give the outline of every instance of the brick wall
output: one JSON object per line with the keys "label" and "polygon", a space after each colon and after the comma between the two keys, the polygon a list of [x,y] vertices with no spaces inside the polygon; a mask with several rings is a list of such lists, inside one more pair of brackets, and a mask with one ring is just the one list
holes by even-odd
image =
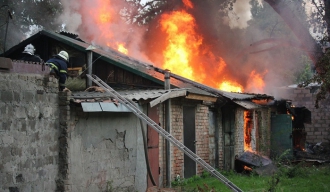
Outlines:
{"label": "brick wall", "polygon": [[[199,104],[200,102],[192,100],[184,100],[178,99],[176,100],[172,100],[171,111],[172,122],[171,127],[171,134],[179,141],[183,143],[183,105],[196,105],[195,112],[195,122],[196,146],[196,154],[208,163],[209,163],[210,150],[209,145],[209,122],[208,118],[209,112],[208,106],[203,105]],[[176,147],[172,145],[171,148],[172,153],[171,156],[171,165],[172,163],[171,178],[174,179],[177,175],[184,176],[184,153]],[[199,165],[197,165],[197,174],[200,174],[205,170]]]}
{"label": "brick wall", "polygon": [[314,143],[321,142],[329,142],[330,136],[330,98],[328,93],[327,99],[323,100],[319,102],[319,109],[315,108],[316,90],[310,87],[304,88],[282,88],[277,90],[276,98],[281,98],[288,99],[292,100],[292,104],[297,107],[305,107],[311,111],[311,117],[312,121],[311,124],[305,124],[305,131],[307,132],[306,141]]}
{"label": "brick wall", "polygon": [[[176,139],[182,143],[183,143],[183,107],[182,103],[178,100],[172,100],[171,103],[172,103],[171,108],[171,133]],[[176,175],[180,175],[182,179],[184,175],[184,168],[183,170],[184,164],[184,153],[175,146],[171,145],[171,177],[173,181],[176,176]]]}
{"label": "brick wall", "polygon": [[[203,105],[198,104],[196,110],[196,120],[195,124],[196,128],[196,154],[203,159],[206,163],[210,163],[209,156],[210,158],[209,133],[209,119],[208,121],[209,115],[209,107],[204,105]],[[197,169],[197,174],[201,174],[204,170],[205,169],[198,164]]]}
{"label": "brick wall", "polygon": [[219,150],[218,148],[219,152],[219,158],[218,167],[221,169],[223,169],[224,165],[224,149],[223,144],[224,146],[223,133],[223,122],[222,124],[223,119],[222,112],[221,108],[218,108],[218,117],[217,122],[219,129],[218,142]]}
{"label": "brick wall", "polygon": [[237,108],[235,115],[235,135],[235,141],[234,154],[237,155],[242,154],[240,153],[244,152],[244,110],[246,109],[241,108]]}
{"label": "brick wall", "polygon": [[58,171],[58,139],[59,133],[58,129],[59,125],[58,122],[59,116],[58,107],[57,80],[52,78],[47,78],[41,75],[29,74],[5,73],[0,73],[0,114],[1,118],[0,123],[0,191],[55,191],[56,187],[56,179]]}

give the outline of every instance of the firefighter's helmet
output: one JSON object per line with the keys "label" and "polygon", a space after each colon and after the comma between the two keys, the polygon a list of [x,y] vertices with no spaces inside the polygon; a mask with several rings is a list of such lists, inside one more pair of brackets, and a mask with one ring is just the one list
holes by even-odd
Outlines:
{"label": "firefighter's helmet", "polygon": [[35,49],[33,45],[32,44],[28,44],[25,48],[23,52],[24,53],[31,54],[29,55],[34,55]]}
{"label": "firefighter's helmet", "polygon": [[60,57],[66,60],[67,61],[69,61],[69,54],[65,51],[60,51],[58,55]]}

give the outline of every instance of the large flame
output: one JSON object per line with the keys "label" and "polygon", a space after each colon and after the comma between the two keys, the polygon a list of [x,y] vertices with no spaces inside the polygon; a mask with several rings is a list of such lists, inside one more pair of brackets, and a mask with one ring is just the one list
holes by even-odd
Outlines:
{"label": "large flame", "polygon": [[118,35],[114,29],[117,25],[118,22],[122,22],[120,16],[118,15],[119,11],[114,8],[114,2],[111,0],[96,0],[91,3],[86,3],[89,1],[81,1],[81,11],[86,11],[87,9],[89,14],[81,14],[84,16],[83,21],[89,24],[95,24],[92,26],[85,26],[83,30],[88,30],[87,34],[93,34],[93,37],[88,37],[93,41],[99,45],[104,45],[110,47],[119,51],[125,54],[128,54],[128,50],[125,46],[125,43],[115,38],[118,36]]}
{"label": "large flame", "polygon": [[164,57],[164,63],[163,67],[170,70],[175,73],[183,76],[192,80],[196,80],[203,81],[203,78],[199,77],[194,71],[191,65],[191,58],[195,57],[199,52],[198,48],[202,43],[202,37],[196,34],[194,30],[195,24],[194,19],[191,15],[184,11],[175,11],[170,14],[163,14],[161,24],[163,30],[168,34],[167,38],[168,44],[165,49],[163,53]]}
{"label": "large flame", "polygon": [[[194,17],[183,9],[179,11],[175,11],[168,13],[162,15],[160,23],[163,31],[167,35],[166,40],[167,44],[163,52],[164,62],[162,67],[170,70],[174,73],[195,81],[207,84],[207,85],[218,88],[222,90],[236,92],[242,92],[244,87],[233,79],[228,77],[225,73],[225,68],[227,64],[225,62],[222,58],[214,56],[214,55],[206,46],[202,47],[203,41],[203,37],[196,32],[196,25]],[[189,0],[184,0],[184,4],[188,7],[193,8],[193,6]],[[207,57],[209,63],[204,63],[200,57]],[[213,65],[212,70],[207,70],[205,65]]]}
{"label": "large flame", "polygon": [[[165,35],[160,37],[165,41],[165,45],[161,44],[160,48],[162,56],[159,63],[158,57],[154,60],[150,58],[156,65],[160,63],[162,69],[168,69],[174,73],[206,85],[226,91],[233,92],[241,92],[245,91],[254,92],[263,92],[265,85],[263,78],[267,72],[259,73],[255,70],[243,69],[250,75],[245,82],[242,77],[234,77],[233,72],[229,73],[227,68],[228,66],[222,57],[220,57],[221,53],[215,53],[210,45],[205,44],[203,35],[199,31],[195,18],[189,13],[190,9],[194,9],[195,7],[191,0],[182,0],[184,8],[173,11],[164,13],[159,17],[160,28]],[[83,25],[79,28],[80,34],[84,34],[83,37],[91,42],[101,46],[110,47],[130,56],[136,56],[135,46],[130,52],[131,41],[121,36],[129,36],[128,30],[123,29],[124,22],[119,13],[123,8],[116,4],[114,0],[96,0],[94,1],[82,0],[79,9],[82,16]]]}

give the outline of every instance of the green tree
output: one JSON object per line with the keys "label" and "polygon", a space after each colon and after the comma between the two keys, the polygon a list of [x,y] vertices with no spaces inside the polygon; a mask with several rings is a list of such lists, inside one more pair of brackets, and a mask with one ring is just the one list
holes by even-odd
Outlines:
{"label": "green tree", "polygon": [[[7,49],[18,43],[25,38],[27,32],[32,31],[33,33],[33,28],[46,29],[51,30],[55,30],[61,27],[54,23],[56,17],[62,10],[62,6],[60,1],[46,0],[38,0],[40,1],[32,0],[1,0],[0,3],[0,53],[4,52],[4,48],[6,47]],[[5,35],[6,37],[6,45],[4,47]],[[9,27],[6,34],[7,25]]]}

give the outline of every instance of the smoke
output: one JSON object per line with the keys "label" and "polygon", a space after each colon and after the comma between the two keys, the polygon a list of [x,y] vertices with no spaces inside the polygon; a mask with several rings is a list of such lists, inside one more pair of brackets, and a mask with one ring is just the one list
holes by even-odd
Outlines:
{"label": "smoke", "polygon": [[120,45],[124,46],[125,48],[129,50],[129,55],[144,61],[149,61],[146,56],[141,54],[140,45],[144,29],[128,23],[126,21],[123,17],[125,14],[125,9],[129,6],[126,1],[118,0],[105,1],[97,0],[93,1],[87,0],[70,0],[72,1],[61,0],[64,8],[63,12],[58,19],[58,23],[62,24],[64,30],[78,34],[80,38],[94,45],[100,46],[106,49],[116,49]]}
{"label": "smoke", "polygon": [[[235,2],[232,10],[225,11],[226,15],[219,16],[219,1],[210,1],[191,0],[195,7],[191,9],[184,7],[181,1],[173,1],[175,10],[185,10],[195,18],[196,22],[196,32],[203,37],[203,43],[201,47],[200,57],[195,60],[199,62],[198,72],[203,73],[203,78],[208,79],[212,78],[212,82],[220,81],[230,78],[241,84],[245,88],[244,92],[268,93],[272,93],[273,87],[286,85],[293,82],[292,74],[300,69],[296,64],[299,60],[297,51],[292,50],[292,58],[284,57],[288,55],[284,49],[270,49],[270,51],[258,51],[274,46],[269,44],[256,48],[250,45],[258,41],[279,35],[283,29],[279,29],[282,25],[279,16],[268,6],[259,4],[269,12],[267,16],[267,22],[262,23],[264,18],[251,24],[252,18],[250,0],[240,0]],[[162,15],[160,14],[144,27],[128,24],[123,17],[128,6],[126,1],[120,0],[103,1],[77,0],[66,1],[62,0],[64,10],[62,15],[58,19],[59,23],[63,24],[68,31],[79,34],[80,38],[88,42],[107,48],[116,48],[117,42],[122,43],[129,51],[128,55],[143,61],[151,62],[158,66],[162,67],[164,59],[163,52],[166,45],[166,35],[161,29],[159,21]],[[173,9],[163,10],[163,13],[171,13]],[[255,26],[268,26],[266,30]],[[257,81],[261,79],[264,79],[264,85]],[[204,52],[209,49],[209,53]]]}
{"label": "smoke", "polygon": [[245,28],[248,26],[247,21],[249,21],[250,20],[252,15],[251,16],[250,8],[251,10],[251,5],[249,4],[250,0],[242,0],[238,1],[233,5],[233,9],[232,11],[228,11],[228,17],[224,17],[223,19],[224,23],[228,25],[232,28]]}

